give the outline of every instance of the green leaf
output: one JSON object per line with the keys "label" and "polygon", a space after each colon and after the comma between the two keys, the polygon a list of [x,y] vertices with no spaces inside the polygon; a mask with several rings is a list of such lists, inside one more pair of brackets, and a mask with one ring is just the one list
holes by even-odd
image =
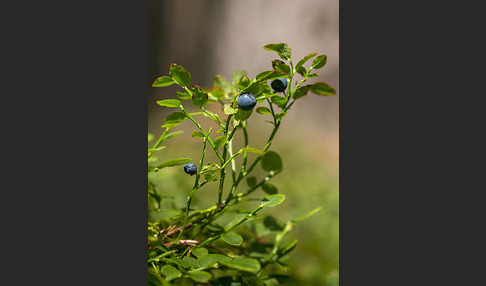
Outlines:
{"label": "green leaf", "polygon": [[201,169],[200,174],[204,175],[206,181],[208,182],[215,181],[219,179],[218,175],[220,171],[221,167],[217,164],[213,163],[209,163],[206,165]]}
{"label": "green leaf", "polygon": [[241,151],[242,152],[251,152],[253,153],[264,154],[265,152],[261,150],[259,150],[255,148],[245,147],[246,148],[242,148]]}
{"label": "green leaf", "polygon": [[180,101],[175,99],[167,99],[165,100],[157,101],[156,103],[161,106],[170,107],[180,107],[182,105]]}
{"label": "green leaf", "polygon": [[225,136],[221,136],[217,137],[214,141],[214,144],[215,148],[218,148],[222,146],[227,142],[228,138]]}
{"label": "green leaf", "polygon": [[313,78],[319,76],[319,74],[315,73],[309,73],[308,75],[307,73],[307,78]]}
{"label": "green leaf", "polygon": [[257,178],[254,176],[249,176],[251,177],[247,177],[246,179],[248,187],[251,188],[255,187],[257,183]]}
{"label": "green leaf", "polygon": [[242,78],[246,75],[246,71],[242,70],[237,70],[233,73],[232,78],[232,84],[235,89],[238,87],[238,84]]}
{"label": "green leaf", "polygon": [[287,60],[291,58],[291,54],[292,54],[290,47],[287,44],[283,43],[277,43],[273,44],[269,44],[264,46],[264,49],[271,51],[277,52],[281,58]]}
{"label": "green leaf", "polygon": [[323,96],[335,95],[336,93],[335,89],[333,88],[329,85],[323,82],[319,82],[314,84],[310,87],[311,92],[312,92],[318,95],[325,95]]}
{"label": "green leaf", "polygon": [[286,116],[287,116],[287,113],[285,112],[281,112],[276,115],[275,116],[277,120],[281,119]]}
{"label": "green leaf", "polygon": [[275,70],[270,70],[272,71],[265,71],[260,73],[256,76],[256,80],[259,81],[264,81],[276,79],[285,77],[288,75],[284,72]]}
{"label": "green leaf", "polygon": [[185,131],[181,130],[179,131],[177,131],[166,134],[164,138],[162,139],[164,140],[175,137],[183,133]]}
{"label": "green leaf", "polygon": [[286,98],[281,96],[275,95],[270,98],[272,103],[273,103],[279,107],[282,108],[286,103]]}
{"label": "green leaf", "polygon": [[325,55],[321,55],[317,57],[313,60],[313,62],[311,66],[312,69],[317,69],[321,68],[326,64],[327,60],[327,56]]}
{"label": "green leaf", "polygon": [[277,173],[281,171],[282,171],[283,167],[281,157],[275,152],[271,151],[267,151],[262,157],[261,161],[261,165],[264,170],[268,172],[272,172]]}
{"label": "green leaf", "polygon": [[261,267],[259,261],[253,258],[236,257],[231,260],[231,261],[224,263],[226,266],[232,268],[244,271],[253,272],[259,271]]}
{"label": "green leaf", "polygon": [[179,99],[186,100],[190,100],[192,99],[192,95],[188,94],[187,92],[183,92],[177,91],[177,95]]}
{"label": "green leaf", "polygon": [[251,80],[246,76],[243,76],[238,83],[237,86],[240,90],[244,90],[245,89],[251,84]]}
{"label": "green leaf", "polygon": [[188,268],[192,267],[197,268],[199,267],[199,265],[195,258],[189,256],[185,256],[179,261],[181,261],[182,267],[187,269]]}
{"label": "green leaf", "polygon": [[213,266],[218,263],[221,263],[228,262],[232,259],[229,257],[224,255],[218,254],[209,254],[201,256],[197,259],[197,263],[202,267],[209,267]]}
{"label": "green leaf", "polygon": [[280,60],[272,60],[272,65],[273,69],[279,71],[283,72],[287,75],[290,75],[290,68],[287,64]]}
{"label": "green leaf", "polygon": [[[312,53],[306,56],[301,60],[299,61],[295,67],[296,71],[302,74],[303,73],[299,72],[299,69],[304,66],[302,65],[304,64],[311,58],[317,55],[317,53]],[[305,72],[305,67],[304,70]]]}
{"label": "green leaf", "polygon": [[191,82],[191,76],[189,72],[184,68],[183,67],[173,63],[171,64],[170,65],[170,69],[169,74],[176,83],[181,86],[188,86]]}
{"label": "green leaf", "polygon": [[306,76],[307,72],[305,68],[306,67],[301,66],[301,67],[296,68],[296,72],[302,75],[302,76]]}
{"label": "green leaf", "polygon": [[218,75],[214,78],[213,82],[213,86],[216,87],[218,87],[222,89],[228,94],[231,92],[231,86],[228,82],[223,76],[219,75]]}
{"label": "green leaf", "polygon": [[270,195],[265,197],[262,201],[262,206],[268,207],[272,207],[281,204],[285,199],[285,195],[281,194],[273,194],[275,195]]}
{"label": "green leaf", "polygon": [[277,194],[278,192],[278,190],[276,186],[272,184],[266,183],[261,186],[261,187],[264,191],[266,193],[270,195]]}
{"label": "green leaf", "polygon": [[295,99],[302,98],[300,97],[305,97],[310,89],[311,86],[309,85],[305,85],[307,86],[303,86],[299,87],[292,95],[292,98]]}
{"label": "green leaf", "polygon": [[266,83],[258,81],[254,81],[256,82],[253,82],[246,88],[242,91],[249,92],[250,92],[256,96],[256,97],[263,93],[266,89],[266,85],[268,88],[268,86]]}
{"label": "green leaf", "polygon": [[207,255],[208,254],[208,250],[206,248],[202,247],[191,248],[191,253],[195,254],[193,255],[199,258],[200,257],[204,255]]}
{"label": "green leaf", "polygon": [[156,167],[159,169],[165,168],[166,167],[170,167],[174,166],[183,165],[192,161],[191,159],[187,158],[181,158],[177,159],[174,159],[167,161],[163,163]]}
{"label": "green leaf", "polygon": [[154,134],[150,133],[148,133],[148,142],[152,141],[154,138]]}
{"label": "green leaf", "polygon": [[169,86],[175,83],[173,79],[171,77],[167,76],[164,76],[157,78],[152,85],[152,87],[164,87]]}
{"label": "green leaf", "polygon": [[234,119],[240,121],[244,121],[248,119],[251,115],[253,111],[253,109],[251,109],[247,111],[243,110],[239,108],[238,108],[237,112],[234,115]]}
{"label": "green leaf", "polygon": [[230,233],[223,233],[221,236],[222,240],[231,245],[239,246],[243,242],[243,238],[238,234],[233,232],[228,232]]}
{"label": "green leaf", "polygon": [[203,138],[205,137],[201,132],[197,131],[193,131],[191,135],[192,137],[197,138]]}
{"label": "green leaf", "polygon": [[184,113],[180,112],[176,112],[171,114],[170,114],[164,119],[164,123],[179,123],[188,118],[186,116]]}
{"label": "green leaf", "polygon": [[236,110],[229,105],[224,105],[224,113],[227,114],[234,114],[238,111]]}
{"label": "green leaf", "polygon": [[225,93],[225,92],[222,88],[216,87],[212,87],[209,92],[210,95],[220,100],[224,97]]}
{"label": "green leaf", "polygon": [[151,153],[159,151],[165,148],[167,146],[161,146],[157,148],[150,148],[149,147],[148,152],[153,152]]}
{"label": "green leaf", "polygon": [[259,106],[256,110],[257,113],[265,115],[272,114],[269,108],[261,106],[260,108]]}
{"label": "green leaf", "polygon": [[193,271],[188,271],[187,274],[189,278],[197,282],[205,283],[206,282],[210,279],[211,279],[212,275],[209,273],[204,271],[196,270],[191,270]]}
{"label": "green leaf", "polygon": [[270,230],[275,231],[281,231],[283,230],[285,226],[281,223],[278,222],[275,218],[271,216],[268,216],[264,218],[263,222],[264,226]]}
{"label": "green leaf", "polygon": [[197,85],[196,85],[191,88],[191,91],[193,94],[192,100],[193,104],[199,107],[201,107],[207,104],[208,100],[208,94],[204,92],[202,88]]}
{"label": "green leaf", "polygon": [[182,274],[179,270],[174,267],[170,265],[166,265],[161,268],[162,275],[163,274],[168,282],[176,278],[178,278],[182,276]]}

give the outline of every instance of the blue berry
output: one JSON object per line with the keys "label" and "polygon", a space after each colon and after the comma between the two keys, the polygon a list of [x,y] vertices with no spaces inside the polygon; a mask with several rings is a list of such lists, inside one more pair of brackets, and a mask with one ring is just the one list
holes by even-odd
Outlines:
{"label": "blue berry", "polygon": [[274,90],[276,92],[283,92],[287,87],[287,78],[279,78],[281,79],[276,79],[271,82],[271,86]]}
{"label": "blue berry", "polygon": [[238,97],[237,103],[239,108],[246,111],[253,109],[257,102],[256,97],[250,92],[242,92]]}
{"label": "blue berry", "polygon": [[184,165],[184,171],[188,174],[192,176],[192,175],[196,174],[197,170],[197,166],[193,163],[188,163]]}

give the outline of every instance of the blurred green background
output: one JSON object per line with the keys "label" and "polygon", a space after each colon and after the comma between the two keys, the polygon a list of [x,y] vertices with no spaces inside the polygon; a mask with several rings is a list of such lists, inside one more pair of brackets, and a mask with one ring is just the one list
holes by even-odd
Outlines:
{"label": "blurred green background", "polygon": [[[284,170],[270,181],[287,197],[284,203],[261,214],[270,214],[284,222],[297,217],[321,205],[322,210],[297,225],[287,237],[287,241],[298,239],[297,248],[291,253],[289,263],[291,267],[288,273],[295,277],[284,285],[338,285],[339,281],[339,16],[339,0],[249,0],[245,1],[189,0],[167,1],[149,0],[149,17],[148,30],[149,42],[148,75],[147,84],[151,85],[157,77],[168,74],[170,63],[176,63],[186,68],[192,74],[192,83],[206,88],[211,87],[214,75],[222,75],[229,79],[235,70],[244,69],[251,78],[262,71],[272,69],[271,60],[279,58],[276,54],[263,49],[264,44],[286,42],[292,49],[294,61],[298,61],[306,55],[315,52],[329,56],[327,64],[317,72],[321,75],[308,82],[324,81],[336,89],[337,95],[329,97],[321,97],[311,94],[295,103],[284,119],[270,149],[282,155]],[[155,154],[161,161],[182,157],[186,157],[198,161],[201,150],[200,139],[192,138],[190,133],[196,129],[190,121],[185,121],[171,131],[184,130],[184,134],[165,141],[166,148]],[[149,175],[167,194],[175,197],[175,205],[180,208],[185,206],[185,200],[194,182],[194,177],[187,176],[179,166]],[[158,106],[156,100],[177,98],[176,91],[181,91],[176,85],[163,88],[149,88],[148,101],[148,131],[158,137],[162,132],[163,118],[175,110]],[[262,149],[271,131],[271,126],[264,115],[253,113],[248,122],[249,146]],[[217,196],[217,183],[212,182],[197,193],[192,205],[196,208],[205,208],[213,205]],[[215,131],[219,129],[215,122],[200,116],[201,123]],[[238,133],[235,139],[234,149],[241,147],[242,134]],[[209,105],[208,109],[224,117],[218,105]],[[207,151],[205,162],[217,162],[215,155]],[[256,167],[254,174],[259,180],[265,175]],[[262,197],[264,192],[256,191],[254,197]],[[189,111],[194,111],[189,104],[184,103]],[[243,191],[247,184],[243,184],[237,191]],[[250,163],[256,155],[250,154]]]}

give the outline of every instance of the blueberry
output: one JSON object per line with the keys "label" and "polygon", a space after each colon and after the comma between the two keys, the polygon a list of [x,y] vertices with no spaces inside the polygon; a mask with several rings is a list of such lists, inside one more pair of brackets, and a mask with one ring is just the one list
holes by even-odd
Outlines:
{"label": "blueberry", "polygon": [[276,92],[283,92],[287,87],[287,78],[279,78],[281,79],[276,79],[271,82],[271,86],[274,90]]}
{"label": "blueberry", "polygon": [[193,163],[188,163],[184,165],[184,170],[188,175],[189,173],[192,177],[192,175],[196,174],[197,170],[197,166]]}
{"label": "blueberry", "polygon": [[256,105],[257,101],[255,96],[250,92],[242,92],[238,97],[237,103],[239,108],[246,111],[251,110]]}

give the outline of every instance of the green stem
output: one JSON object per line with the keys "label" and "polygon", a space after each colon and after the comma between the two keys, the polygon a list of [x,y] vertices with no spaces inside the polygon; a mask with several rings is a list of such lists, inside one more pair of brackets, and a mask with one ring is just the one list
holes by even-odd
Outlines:
{"label": "green stem", "polygon": [[[166,128],[166,130],[164,132],[159,138],[152,148],[153,149],[154,149],[158,148],[163,141],[165,137],[170,129],[171,128]],[[150,158],[153,153],[154,152],[149,152],[148,154],[148,158]]]}
{"label": "green stem", "polygon": [[181,110],[196,126],[207,139],[209,143],[213,149],[218,158],[220,159],[221,163],[224,163],[224,159],[221,156],[218,151],[218,148],[215,147],[213,142],[206,132],[197,121],[192,118],[189,113],[188,114],[182,106],[180,106]]}
{"label": "green stem", "polygon": [[[193,189],[192,189],[190,194],[187,199],[187,203],[186,208],[184,220],[182,226],[185,226],[187,222],[191,203],[194,195],[197,190],[198,189],[204,185],[205,184],[201,184],[199,187],[200,172],[197,172],[195,181]],[[204,157],[206,149],[206,142],[209,138],[209,135],[210,134],[206,135],[203,141],[203,147],[201,157],[199,162],[199,166],[198,170],[200,171],[203,165]],[[178,241],[181,237],[186,227],[182,227],[180,231],[176,241]]]}

